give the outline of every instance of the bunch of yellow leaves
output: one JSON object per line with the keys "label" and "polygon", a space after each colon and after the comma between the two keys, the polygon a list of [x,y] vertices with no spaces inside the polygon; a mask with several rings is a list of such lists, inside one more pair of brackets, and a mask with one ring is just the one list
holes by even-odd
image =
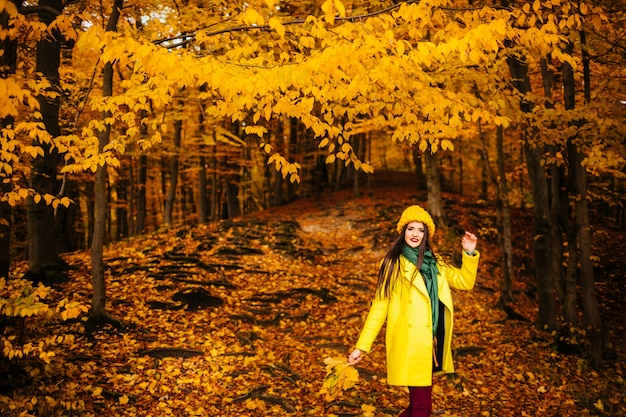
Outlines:
{"label": "bunch of yellow leaves", "polygon": [[341,357],[329,357],[324,360],[327,373],[319,393],[325,395],[325,399],[329,402],[334,400],[342,391],[352,388],[358,381],[359,373],[353,366],[349,365],[345,358]]}

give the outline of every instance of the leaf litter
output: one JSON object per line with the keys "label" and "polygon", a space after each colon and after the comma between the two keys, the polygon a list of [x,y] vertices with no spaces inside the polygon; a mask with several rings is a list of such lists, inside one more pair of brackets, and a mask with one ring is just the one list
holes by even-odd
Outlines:
{"label": "leaf litter", "polygon": [[[64,347],[42,372],[30,372],[27,385],[14,389],[14,398],[40,398],[31,413],[65,409],[74,409],[78,415],[209,416],[396,416],[406,405],[408,396],[405,388],[386,385],[383,331],[372,350],[357,367],[346,367],[345,359],[356,341],[372,297],[378,263],[395,235],[395,222],[406,205],[425,202],[413,189],[377,189],[365,197],[355,198],[347,191],[294,203],[232,221],[181,227],[115,243],[106,249],[108,311],[125,324],[123,329],[104,328],[86,332],[80,321],[32,326],[28,336],[75,334],[74,342]],[[623,330],[615,320],[614,356],[601,371],[590,370],[580,355],[564,355],[554,349],[551,337],[532,326],[537,308],[529,266],[530,220],[524,212],[515,218],[522,225],[516,228],[516,320],[495,307],[498,296],[498,256],[491,222],[495,216],[488,208],[456,197],[445,200],[447,212],[454,227],[475,230],[480,237],[481,265],[476,288],[470,292],[455,291],[455,335],[453,340],[456,374],[436,378],[433,393],[435,414],[445,416],[584,416],[625,414]],[[63,256],[72,267],[70,282],[54,288],[60,300],[70,293],[87,304],[92,296],[89,253],[73,253]],[[458,235],[437,233],[434,249],[454,260]],[[599,294],[606,308],[616,305],[600,279]]]}

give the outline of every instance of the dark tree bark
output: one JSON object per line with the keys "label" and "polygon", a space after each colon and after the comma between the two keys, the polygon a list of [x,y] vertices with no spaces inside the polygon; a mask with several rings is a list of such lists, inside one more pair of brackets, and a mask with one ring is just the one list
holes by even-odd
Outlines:
{"label": "dark tree bark", "polygon": [[[90,319],[108,321],[113,320],[106,311],[106,283],[104,274],[103,251],[105,240],[107,213],[107,164],[98,165],[95,176],[94,192],[95,196],[94,219],[94,229],[91,250],[92,280],[93,290]],[[113,93],[113,63],[107,62],[103,70],[103,88],[102,93],[103,97],[111,97]],[[116,31],[124,0],[115,0],[112,9],[106,29],[108,31]],[[103,152],[105,147],[109,143],[111,127],[109,123],[99,135],[99,152]],[[101,115],[103,121],[110,117],[110,112],[106,111]]]}
{"label": "dark tree bark", "polygon": [[[54,227],[54,210],[51,205],[47,205],[42,198],[38,203],[31,196],[28,203],[28,250],[29,272],[30,278],[44,282],[56,281],[61,265]],[[54,30],[38,42],[36,57],[36,71],[49,81],[51,86],[47,94],[38,97],[42,119],[48,133],[54,138],[60,135],[59,120],[60,96],[59,75],[61,40],[61,35],[58,30]],[[43,149],[44,155],[33,159],[29,182],[32,189],[40,195],[50,194],[54,196],[58,195],[57,168],[59,160],[58,150],[49,143],[34,143]],[[39,13],[39,19],[48,26],[62,10],[63,5],[61,0],[41,0],[39,5],[44,6],[44,10]],[[58,11],[57,15],[50,11]]]}
{"label": "dark tree bark", "polygon": [[[286,199],[283,192],[284,186],[284,180],[281,172],[274,169],[268,166],[270,174],[269,179],[273,177],[272,198],[272,206],[278,206],[284,204]],[[277,124],[276,138],[274,143],[276,152],[288,158],[288,155],[285,155],[285,131],[283,123],[280,120]]]}
{"label": "dark tree bark", "polygon": [[[360,161],[364,161],[366,151],[365,147],[366,143],[366,138],[365,134],[361,133],[362,134],[355,135],[352,139],[352,143],[353,149],[357,157]],[[356,169],[354,170],[353,185],[353,193],[355,197],[361,196],[360,182],[362,171]]]}
{"label": "dark tree bark", "polygon": [[417,183],[417,187],[420,189],[424,189],[426,186],[426,176],[422,164],[422,154],[417,146],[413,145],[411,148],[412,150],[413,162],[415,166]]}
{"label": "dark tree bark", "polygon": [[174,141],[173,145],[174,147],[174,154],[170,162],[170,181],[164,208],[164,224],[168,226],[172,224],[172,216],[178,184],[179,170],[179,153],[181,144],[182,132],[182,120],[176,120],[174,124],[174,133],[173,137]]}
{"label": "dark tree bark", "polygon": [[[550,220],[549,192],[547,184],[547,180],[542,161],[544,154],[543,146],[537,143],[537,132],[529,126],[526,130],[524,149],[533,198],[534,227],[533,254],[536,284],[538,289],[539,311],[536,326],[541,329],[552,330],[556,329],[556,304],[554,296],[555,281],[560,272],[554,271],[553,254],[551,243],[558,231],[556,227]],[[513,86],[523,95],[532,91],[526,62],[518,57],[510,56],[507,60],[513,81]],[[534,104],[523,99],[520,102],[520,107],[523,112],[530,113]]]}
{"label": "dark tree bark", "polygon": [[130,169],[125,169],[124,166],[129,164],[122,162],[122,177],[116,181],[115,186],[117,200],[115,204],[116,223],[115,234],[116,241],[129,236],[129,210],[128,206],[129,200],[129,191],[131,183],[129,179]]}
{"label": "dark tree bark", "polygon": [[[9,278],[11,257],[10,256],[11,232],[11,220],[12,208],[8,202],[0,202],[0,278]],[[4,50],[0,57],[0,78],[5,79],[15,73],[17,62],[17,39],[7,38],[0,39],[0,49]],[[6,194],[12,190],[9,176],[0,175],[0,194]],[[4,10],[0,15],[0,26],[2,30],[9,29],[9,14]],[[11,126],[14,122],[14,117],[11,115],[0,119],[0,128],[5,128]],[[13,2],[17,7],[20,3]]]}
{"label": "dark tree bark", "polygon": [[[225,175],[223,176],[224,210],[221,216],[226,219],[232,219],[241,216],[241,209],[239,197],[240,184],[241,180],[241,173],[240,158],[232,158],[232,154],[227,147],[225,151],[224,165]],[[242,135],[240,130],[241,126],[239,123],[232,124],[232,133],[238,137]]]}
{"label": "dark tree bark", "polygon": [[498,212],[500,233],[500,245],[502,249],[501,260],[503,268],[503,276],[500,287],[500,302],[503,304],[513,301],[513,282],[512,273],[513,269],[512,262],[513,257],[512,250],[513,252],[511,225],[511,212],[509,200],[509,191],[506,173],[504,147],[504,128],[498,125],[496,133],[497,163],[498,166],[500,205]]}
{"label": "dark tree bark", "polygon": [[[565,172],[563,166],[552,162],[546,162],[546,169],[549,174],[550,220],[552,224],[560,226],[560,231],[565,233],[570,248],[576,246],[575,235],[571,234],[572,229],[568,224],[568,215],[567,192],[564,186]],[[576,269],[574,265],[578,263],[576,254],[571,252],[568,258],[568,266],[565,273],[562,272],[555,276],[555,289],[561,302],[565,319],[567,323],[572,324],[576,323],[577,312],[576,305],[576,280],[571,280],[571,272]],[[554,87],[554,75],[550,69],[548,60],[544,58],[541,63],[542,82],[546,99],[544,104],[545,108],[554,109],[552,94]],[[562,233],[556,232],[551,241],[552,259],[552,271],[563,271],[564,251]],[[556,148],[553,144],[545,147],[549,161],[557,161]],[[566,323],[565,328],[570,328]]]}
{"label": "dark tree bark", "polygon": [[[209,217],[209,202],[207,198],[207,178],[206,157],[202,154],[199,159],[199,166],[200,168],[198,174],[198,223],[202,224],[206,223]],[[204,146],[201,146],[201,152],[204,153]]]}
{"label": "dark tree bark", "polygon": [[506,176],[504,148],[503,144],[504,140],[504,130],[502,126],[498,126],[496,132],[497,176],[489,163],[488,150],[487,142],[484,136],[480,122],[478,122],[478,130],[482,145],[482,153],[481,158],[484,163],[482,169],[485,173],[486,178],[490,179],[496,189],[496,204],[498,239],[498,243],[501,259],[502,277],[500,281],[500,295],[499,304],[503,306],[513,301],[513,281],[511,227],[510,208],[509,201],[508,184]]}
{"label": "dark tree bark", "polygon": [[[84,249],[85,245],[78,246],[80,241],[78,238],[80,232],[76,230],[77,206],[75,203],[66,208],[61,206],[57,208],[55,215],[55,230],[56,242],[58,246],[58,253],[65,253],[74,251],[78,249]],[[66,180],[65,190],[64,195],[73,196],[78,194],[76,181]]]}
{"label": "dark tree bark", "polygon": [[[586,169],[583,163],[585,156],[583,152],[581,138],[577,136],[568,138],[566,145],[570,171],[569,175],[573,176],[573,193],[571,197],[574,202],[574,220],[578,247],[570,247],[570,252],[577,251],[580,268],[580,280],[582,293],[583,307],[587,336],[589,342],[588,355],[591,365],[597,369],[601,366],[603,358],[603,335],[595,288],[595,279],[592,258],[592,237],[590,227],[587,199],[587,176]],[[563,69],[564,105],[566,110],[572,110],[576,107],[574,73],[570,63],[564,62]],[[589,57],[586,51],[586,33],[581,32],[581,42],[583,46],[583,66],[585,86],[585,102],[591,101]],[[573,53],[573,44],[569,43],[565,51],[569,54]],[[577,122],[579,126],[585,123],[584,119]]]}
{"label": "dark tree bark", "polygon": [[210,220],[216,220],[219,216],[219,208],[218,187],[219,179],[217,169],[218,169],[217,148],[217,144],[210,146],[211,154],[210,152],[211,173],[210,177],[211,183],[211,191],[209,200],[210,204]]}
{"label": "dark tree bark", "polygon": [[499,302],[502,306],[513,301],[512,254],[511,217],[508,186],[506,175],[504,148],[504,130],[502,126],[497,126],[496,133],[497,169],[498,171],[497,178],[495,182],[497,193],[496,202],[498,237],[498,242],[501,254],[501,262],[503,274],[500,283],[500,298]]}
{"label": "dark tree bark", "polygon": [[423,153],[425,163],[427,196],[427,204],[429,212],[437,226],[441,227],[445,227],[447,222],[443,208],[442,192],[441,185],[441,177],[439,167],[439,157],[437,153],[433,153],[429,150]]}
{"label": "dark tree bark", "polygon": [[[298,151],[300,138],[299,131],[299,123],[298,119],[294,118],[290,118],[289,123],[289,136],[288,155],[286,156],[290,162],[295,161],[299,154]],[[291,181],[289,177],[286,178],[287,198],[288,203],[296,199],[296,184]]]}
{"label": "dark tree bark", "polygon": [[[201,139],[199,146],[199,152],[200,154],[198,163],[199,167],[198,176],[198,223],[202,224],[206,223],[210,215],[209,210],[209,201],[207,195],[207,157],[206,159],[207,146],[204,141],[205,133],[206,135],[205,124],[205,115],[203,111],[200,110],[198,120],[199,127],[198,129],[198,133]],[[206,90],[206,86],[200,86],[200,91],[205,92]]]}
{"label": "dark tree bark", "polygon": [[136,216],[134,224],[134,235],[138,235],[143,234],[146,226],[147,203],[146,198],[147,172],[147,156],[142,154],[139,158],[139,169],[136,187],[136,192],[135,196],[136,202]]}

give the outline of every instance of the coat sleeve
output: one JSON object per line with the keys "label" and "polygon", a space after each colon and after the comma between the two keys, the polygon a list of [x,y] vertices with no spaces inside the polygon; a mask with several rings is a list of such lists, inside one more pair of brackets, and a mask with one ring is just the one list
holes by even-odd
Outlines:
{"label": "coat sleeve", "polygon": [[480,255],[479,251],[475,251],[475,256],[467,255],[464,251],[462,255],[462,265],[460,269],[449,265],[447,266],[446,277],[450,287],[461,290],[469,290],[473,288],[476,280]]}
{"label": "coat sleeve", "polygon": [[386,320],[389,301],[388,299],[383,299],[375,298],[371,306],[360,335],[355,348],[365,352],[370,352],[373,343]]}

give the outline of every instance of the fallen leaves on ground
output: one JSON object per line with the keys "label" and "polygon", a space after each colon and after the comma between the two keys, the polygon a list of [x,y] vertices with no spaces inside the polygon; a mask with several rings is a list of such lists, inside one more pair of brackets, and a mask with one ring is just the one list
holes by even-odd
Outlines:
{"label": "fallen leaves on ground", "polygon": [[[0,396],[0,410],[8,417],[24,412],[31,415],[130,416],[395,416],[408,404],[406,388],[386,385],[383,331],[378,337],[375,348],[353,371],[345,368],[341,392],[324,385],[328,370],[323,358],[333,358],[336,372],[354,346],[370,303],[376,279],[376,266],[394,237],[395,222],[406,205],[423,202],[411,189],[375,190],[372,196],[354,198],[342,192],[316,200],[302,201],[237,220],[177,228],[112,244],[106,251],[108,311],[125,325],[122,330],[109,327],[86,333],[81,320],[27,325],[23,338],[73,334],[47,365],[31,367],[19,375],[10,396]],[[449,216],[459,227],[476,231],[480,238],[481,264],[477,287],[471,292],[455,291],[455,374],[436,378],[433,393],[435,413],[444,416],[556,416],[617,415],[625,413],[623,345],[614,346],[616,357],[601,371],[590,370],[580,356],[559,354],[553,347],[551,337],[532,326],[537,307],[528,265],[530,224],[523,213],[516,219],[517,278],[515,311],[529,320],[513,320],[496,307],[499,269],[493,229],[495,214],[485,207],[456,197],[446,202]],[[89,253],[66,254],[72,281],[55,288],[57,302],[69,296],[88,305],[92,294]],[[439,233],[435,249],[450,259],[460,245],[455,235],[449,239]],[[614,306],[602,289],[607,284],[599,282],[604,305]],[[22,409],[6,409],[7,403],[22,404]],[[609,314],[606,322],[621,329]]]}

